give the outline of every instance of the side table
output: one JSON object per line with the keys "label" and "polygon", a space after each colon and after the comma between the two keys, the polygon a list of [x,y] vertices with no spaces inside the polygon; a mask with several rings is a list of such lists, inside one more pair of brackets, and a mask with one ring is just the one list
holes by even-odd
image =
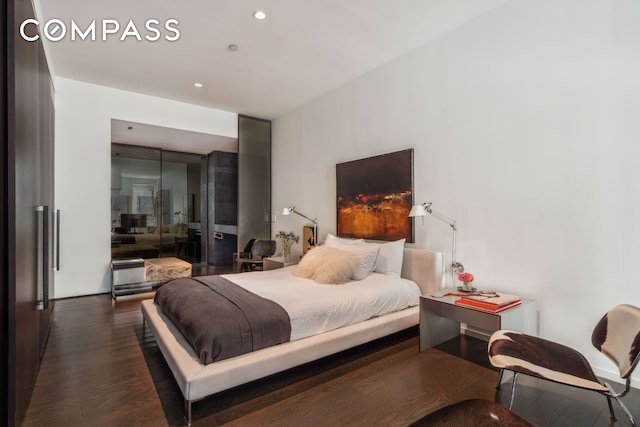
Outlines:
{"label": "side table", "polygon": [[283,268],[292,265],[297,264],[298,260],[292,257],[289,261],[285,261],[283,257],[268,257],[263,259],[263,268],[265,271]]}
{"label": "side table", "polygon": [[460,323],[465,323],[487,332],[491,333],[501,329],[508,329],[525,333],[534,336],[538,335],[537,309],[535,300],[522,299],[522,304],[498,313],[489,313],[456,305],[455,301],[461,297],[454,296],[438,296],[450,293],[460,293],[455,288],[440,291],[431,295],[423,295],[420,299],[420,352],[460,335]]}

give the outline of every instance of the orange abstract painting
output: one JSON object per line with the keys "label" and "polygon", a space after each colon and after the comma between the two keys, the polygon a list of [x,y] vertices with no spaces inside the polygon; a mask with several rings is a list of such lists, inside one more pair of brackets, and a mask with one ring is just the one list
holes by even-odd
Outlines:
{"label": "orange abstract painting", "polygon": [[337,232],[339,236],[346,237],[391,241],[406,238],[408,242],[414,242],[412,222],[408,215],[413,204],[413,149],[401,151],[353,161],[336,164],[337,202]]}

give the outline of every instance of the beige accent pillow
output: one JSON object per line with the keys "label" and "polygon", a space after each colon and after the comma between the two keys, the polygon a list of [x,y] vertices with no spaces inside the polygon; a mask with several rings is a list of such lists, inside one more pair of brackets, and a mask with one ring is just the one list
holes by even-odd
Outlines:
{"label": "beige accent pillow", "polygon": [[293,275],[299,277],[307,278],[323,284],[342,284],[347,282],[353,275],[356,269],[358,261],[357,257],[348,252],[327,246],[323,245],[309,250],[293,270]]}

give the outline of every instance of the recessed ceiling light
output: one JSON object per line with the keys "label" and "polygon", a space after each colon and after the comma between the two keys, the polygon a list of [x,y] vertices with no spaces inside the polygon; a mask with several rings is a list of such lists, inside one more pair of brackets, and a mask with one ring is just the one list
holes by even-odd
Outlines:
{"label": "recessed ceiling light", "polygon": [[203,84],[198,82],[196,82],[192,85],[194,85],[194,87],[199,88],[203,87]]}
{"label": "recessed ceiling light", "polygon": [[253,13],[254,18],[259,20],[263,20],[266,19],[266,13],[262,11],[258,10]]}
{"label": "recessed ceiling light", "polygon": [[239,47],[238,46],[234,44],[230,44],[229,46],[228,44],[228,50],[232,52],[233,52],[237,51]]}

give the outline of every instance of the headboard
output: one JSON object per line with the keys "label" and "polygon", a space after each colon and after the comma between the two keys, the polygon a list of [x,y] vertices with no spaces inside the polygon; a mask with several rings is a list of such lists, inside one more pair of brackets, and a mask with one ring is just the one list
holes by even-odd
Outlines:
{"label": "headboard", "polygon": [[441,289],[444,285],[444,257],[442,253],[421,249],[404,247],[404,251],[401,277],[412,280],[418,284],[421,290],[423,295],[429,294]]}

